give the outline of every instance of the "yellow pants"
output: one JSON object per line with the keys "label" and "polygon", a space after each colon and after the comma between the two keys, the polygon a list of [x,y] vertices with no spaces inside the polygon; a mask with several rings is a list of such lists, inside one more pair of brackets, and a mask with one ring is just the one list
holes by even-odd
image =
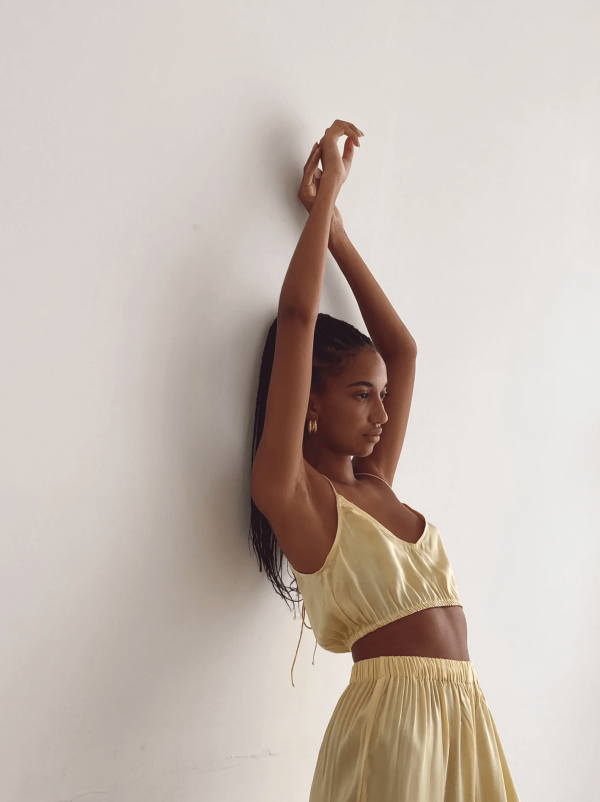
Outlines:
{"label": "yellow pants", "polygon": [[353,664],[349,683],[339,699],[325,732],[318,756],[310,794],[310,802],[520,802],[518,797],[492,715],[480,686],[473,662],[414,656],[383,656],[359,661]]}

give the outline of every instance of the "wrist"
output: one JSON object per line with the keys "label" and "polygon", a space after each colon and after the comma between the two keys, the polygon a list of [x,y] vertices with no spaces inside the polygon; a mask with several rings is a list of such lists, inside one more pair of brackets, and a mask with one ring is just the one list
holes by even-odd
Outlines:
{"label": "wrist", "polygon": [[343,177],[332,171],[328,172],[324,171],[320,179],[317,197],[321,194],[324,189],[328,195],[332,194],[336,198],[344,182]]}
{"label": "wrist", "polygon": [[331,223],[330,228],[329,242],[334,244],[343,240],[347,238],[347,234],[344,228],[342,219],[337,220],[334,218]]}

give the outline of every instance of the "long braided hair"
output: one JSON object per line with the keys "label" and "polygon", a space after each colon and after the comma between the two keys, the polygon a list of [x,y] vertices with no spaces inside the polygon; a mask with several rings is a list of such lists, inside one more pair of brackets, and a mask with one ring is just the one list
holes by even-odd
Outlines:
{"label": "long braided hair", "polygon": [[[372,340],[349,323],[320,312],[316,320],[313,343],[313,361],[311,381],[311,391],[319,393],[325,390],[327,377],[341,374],[361,349],[377,350]],[[287,574],[294,581],[288,586],[283,582],[282,573],[283,554],[266,517],[250,497],[251,509],[249,540],[257,559],[260,572],[264,569],[275,590],[286,602],[290,600],[293,604],[299,602],[299,592],[296,579],[290,571],[286,560]],[[253,463],[263,433],[269,387],[274,358],[277,329],[276,317],[268,331],[261,362],[255,414],[252,454]],[[295,600],[290,596],[292,592],[296,594]]]}

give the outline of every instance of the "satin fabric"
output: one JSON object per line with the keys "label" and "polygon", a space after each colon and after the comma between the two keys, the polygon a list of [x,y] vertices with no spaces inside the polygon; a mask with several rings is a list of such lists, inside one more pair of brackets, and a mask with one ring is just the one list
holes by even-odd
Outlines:
{"label": "satin fabric", "polygon": [[312,781],[309,802],[520,802],[493,717],[479,683],[473,662],[415,656],[383,656],[359,661],[353,665],[349,683],[338,701],[324,735]]}
{"label": "satin fabric", "polygon": [[339,494],[328,478],[335,495],[338,517],[338,524],[334,542],[322,568],[310,575],[297,571],[291,566],[303,599],[302,620],[299,643],[303,632],[306,612],[317,643],[325,650],[336,653],[350,652],[353,644],[363,636],[397,619],[427,608],[443,606],[462,606],[452,567],[439,530],[421,514],[409,507],[424,523],[423,533],[415,544],[401,540],[369,514]]}

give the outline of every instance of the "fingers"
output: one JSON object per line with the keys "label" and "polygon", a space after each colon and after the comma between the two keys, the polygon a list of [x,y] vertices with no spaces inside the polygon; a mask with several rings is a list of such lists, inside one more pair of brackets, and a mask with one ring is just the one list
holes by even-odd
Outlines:
{"label": "fingers", "polygon": [[320,173],[322,172],[318,169],[318,165],[321,154],[321,147],[319,143],[314,144],[311,153],[306,163],[305,162],[303,177],[301,183],[302,186],[310,184],[316,171]]}
{"label": "fingers", "polygon": [[336,119],[330,128],[326,129],[325,136],[329,136],[336,139],[343,135],[345,135],[352,139],[355,144],[360,147],[360,142],[359,138],[365,134],[355,125],[347,121]]}
{"label": "fingers", "polygon": [[342,157],[349,170],[354,154],[354,145],[360,146],[360,139],[364,134],[357,126],[347,121],[337,119],[327,130],[319,142],[314,143],[309,156],[304,166],[303,177],[301,183],[301,188],[306,189],[320,179],[323,173],[318,167],[319,161],[322,158],[324,139],[336,141],[342,136],[346,136]]}
{"label": "fingers", "polygon": [[309,164],[314,157],[316,149],[320,148],[320,146],[318,142],[313,145],[311,152],[305,164],[305,169]]}
{"label": "fingers", "polygon": [[347,121],[340,120],[336,120],[334,124],[338,124],[344,128],[344,133],[348,133],[347,132],[348,127],[352,131],[353,131],[359,136],[364,136],[363,132],[355,125]]}
{"label": "fingers", "polygon": [[349,166],[351,164],[353,159],[354,153],[354,140],[349,138],[345,140],[342,158]]}

